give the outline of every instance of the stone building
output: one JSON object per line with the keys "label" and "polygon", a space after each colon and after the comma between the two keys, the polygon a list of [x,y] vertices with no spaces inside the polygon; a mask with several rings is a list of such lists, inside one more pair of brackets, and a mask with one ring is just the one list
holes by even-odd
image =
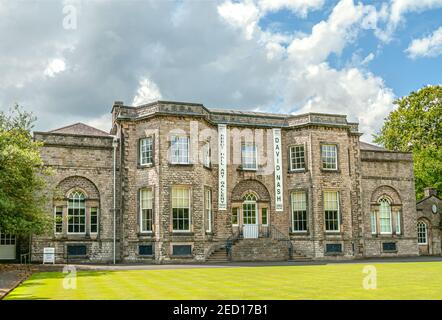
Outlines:
{"label": "stone building", "polygon": [[55,217],[53,234],[32,238],[32,257],[34,261],[42,260],[43,247],[55,247],[57,261],[72,260],[98,262],[121,262],[164,263],[191,261],[319,259],[351,259],[376,256],[411,256],[419,254],[417,239],[417,220],[412,156],[408,153],[393,152],[361,142],[357,123],[348,122],[345,115],[311,113],[298,115],[289,115],[209,109],[200,104],[159,101],[134,108],[115,101],[112,110],[112,130],[109,134],[82,124],[78,124],[48,132],[34,132],[35,139],[43,142],[42,155],[46,164],[55,170],[49,181],[54,198],[47,208]]}
{"label": "stone building", "polygon": [[424,191],[424,198],[417,203],[417,227],[418,243],[420,254],[425,255],[441,255],[442,221],[441,217],[442,207],[442,200],[437,195],[437,189],[433,188],[426,188]]}

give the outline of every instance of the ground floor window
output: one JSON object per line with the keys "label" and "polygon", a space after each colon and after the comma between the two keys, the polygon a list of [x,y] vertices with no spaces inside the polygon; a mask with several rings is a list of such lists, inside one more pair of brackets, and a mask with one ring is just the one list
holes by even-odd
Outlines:
{"label": "ground floor window", "polygon": [[398,210],[398,212],[396,212],[396,234],[401,234],[401,214]]}
{"label": "ground floor window", "polygon": [[390,202],[387,198],[383,198],[379,200],[379,209],[380,229],[380,233],[383,234],[390,234],[392,233],[391,212],[391,207]]}
{"label": "ground floor window", "polygon": [[262,225],[268,225],[268,217],[267,208],[265,207],[261,209],[261,221]]}
{"label": "ground floor window", "polygon": [[325,227],[326,231],[332,231],[340,232],[340,224],[339,201],[339,195],[337,191],[324,191],[324,205],[325,223]]}
{"label": "ground floor window", "polygon": [[206,228],[206,232],[212,232],[212,193],[210,189],[206,189],[205,192],[205,218]]}
{"label": "ground floor window", "polygon": [[377,223],[376,212],[371,212],[371,233],[373,234],[377,234]]}
{"label": "ground floor window", "polygon": [[68,233],[86,233],[86,216],[85,201],[85,197],[83,193],[79,191],[74,191],[76,192],[71,193],[68,199]]}
{"label": "ground floor window", "polygon": [[292,212],[292,228],[293,232],[303,232],[307,231],[307,214],[306,193],[303,191],[298,191],[296,192],[292,192],[291,196]]}
{"label": "ground floor window", "polygon": [[0,232],[0,245],[15,245],[16,243],[16,239],[15,235],[9,234],[7,234]]}
{"label": "ground floor window", "polygon": [[421,221],[419,221],[417,226],[418,232],[418,244],[422,245],[426,245],[428,243],[427,234],[427,225],[425,222]]}
{"label": "ground floor window", "polygon": [[140,232],[150,232],[152,231],[153,219],[153,193],[152,189],[145,188],[140,190],[140,218],[141,222],[140,226],[141,228]]}
{"label": "ground floor window", "polygon": [[190,231],[190,189],[187,187],[172,187],[172,210],[173,218],[172,216],[173,231]]}
{"label": "ground floor window", "polygon": [[98,233],[98,208],[96,207],[92,207],[90,210],[90,232],[93,233]]}
{"label": "ground floor window", "polygon": [[239,208],[235,207],[233,208],[232,209],[232,220],[231,218],[232,225],[238,225],[238,220],[239,212],[238,214]]}
{"label": "ground floor window", "polygon": [[63,207],[57,206],[56,208],[55,206],[54,221],[54,232],[57,234],[59,234],[63,232]]}

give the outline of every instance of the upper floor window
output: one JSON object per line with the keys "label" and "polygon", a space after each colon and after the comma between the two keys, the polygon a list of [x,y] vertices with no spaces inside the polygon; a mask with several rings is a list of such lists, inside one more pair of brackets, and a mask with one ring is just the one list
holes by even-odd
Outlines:
{"label": "upper floor window", "polygon": [[336,232],[340,232],[340,220],[339,197],[339,193],[336,191],[324,191],[324,205],[325,223],[325,227],[326,231]]}
{"label": "upper floor window", "polygon": [[189,152],[190,138],[187,136],[172,136],[171,145],[171,163],[174,164],[188,164],[190,163],[189,158]]}
{"label": "upper floor window", "polygon": [[83,193],[79,191],[74,191],[69,195],[68,202],[68,233],[86,233],[86,216],[85,201],[85,197]]}
{"label": "upper floor window", "polygon": [[242,168],[248,170],[256,170],[257,168],[257,148],[255,144],[251,143],[244,143],[246,144],[242,144],[241,152],[242,162]]}
{"label": "upper floor window", "polygon": [[391,208],[389,200],[385,198],[383,198],[379,200],[380,207],[379,205],[380,234],[391,234],[392,232],[392,225]]}
{"label": "upper floor window", "polygon": [[183,187],[172,187],[172,219],[173,231],[190,231],[190,188],[186,187]]}
{"label": "upper floor window", "polygon": [[210,142],[206,142],[203,147],[203,165],[206,167],[210,168],[211,164],[211,153]]}
{"label": "upper floor window", "polygon": [[306,193],[303,191],[295,191],[297,192],[292,192],[291,196],[292,210],[292,228],[293,232],[303,232],[307,231],[307,210]]}
{"label": "upper floor window", "polygon": [[143,232],[152,232],[153,220],[153,193],[152,189],[143,188],[145,189],[140,189],[140,231]]}
{"label": "upper floor window", "polygon": [[298,146],[294,146],[290,147],[290,170],[300,170],[305,169],[305,159],[304,146],[302,145],[296,145]]}
{"label": "upper floor window", "polygon": [[153,138],[151,137],[146,137],[148,138],[144,138],[140,139],[139,148],[140,148],[139,152],[140,152],[139,156],[141,165],[148,165],[153,163]]}
{"label": "upper floor window", "polygon": [[322,143],[321,148],[322,168],[325,170],[337,170],[338,166],[337,151],[337,145],[331,144],[323,144]]}

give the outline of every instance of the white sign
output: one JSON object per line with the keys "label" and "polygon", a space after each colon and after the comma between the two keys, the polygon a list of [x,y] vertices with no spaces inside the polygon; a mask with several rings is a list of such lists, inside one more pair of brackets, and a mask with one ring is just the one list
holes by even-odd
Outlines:
{"label": "white sign", "polygon": [[282,163],[281,140],[281,129],[277,128],[274,128],[273,131],[274,158],[274,164],[275,186],[275,211],[283,211],[283,192],[282,169]]}
{"label": "white sign", "polygon": [[55,248],[52,248],[48,247],[43,249],[43,264],[48,263],[56,264],[55,263]]}
{"label": "white sign", "polygon": [[227,210],[227,126],[221,123],[218,127],[218,159],[219,173],[218,204],[218,210]]}

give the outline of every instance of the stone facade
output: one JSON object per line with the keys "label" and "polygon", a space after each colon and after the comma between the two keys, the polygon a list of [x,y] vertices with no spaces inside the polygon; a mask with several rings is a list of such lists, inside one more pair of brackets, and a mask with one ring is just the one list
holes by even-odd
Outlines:
{"label": "stone facade", "polygon": [[[357,124],[348,122],[345,116],[325,114],[285,115],[209,109],[199,104],[160,101],[134,108],[117,101],[112,108],[112,136],[89,127],[74,126],[50,132],[35,132],[35,139],[43,142],[42,155],[46,164],[54,169],[49,185],[54,187],[53,203],[48,203],[48,213],[63,207],[63,232],[56,234],[33,238],[33,260],[41,260],[43,247],[55,246],[59,262],[71,258],[84,261],[109,262],[113,260],[113,141],[115,135],[116,191],[116,259],[121,262],[166,263],[207,260],[211,253],[222,248],[234,238],[231,258],[240,260],[279,260],[289,258],[287,240],[291,243],[293,254],[314,259],[352,259],[371,256],[417,255],[416,214],[412,158],[410,154],[391,152],[361,142]],[[227,124],[227,210],[218,210],[218,124]],[[69,200],[75,190],[79,190],[85,196],[85,234],[68,233]],[[273,136],[273,128],[281,128],[283,211],[276,211]],[[189,163],[171,164],[171,144],[174,136],[189,137]],[[294,229],[292,193],[305,195],[305,220],[302,231]],[[151,190],[152,230],[142,230],[142,202],[140,190]],[[325,222],[325,194],[337,194],[336,230],[330,231],[329,222]],[[376,215],[377,232],[373,232],[372,213],[379,212],[380,203],[388,198],[390,233],[380,232],[380,214]],[[242,160],[242,144],[255,146],[257,166],[254,170],[246,170]],[[174,188],[188,189],[190,200],[184,211],[180,211],[173,206],[172,195]],[[323,168],[322,146],[332,146],[336,152],[336,169],[329,170]],[[152,141],[152,160],[147,164],[140,163],[140,140],[147,137]],[[291,148],[302,145],[304,166],[296,171],[291,166]],[[99,208],[98,233],[90,233],[90,208]],[[250,225],[257,225],[260,237],[250,240],[238,240]],[[187,230],[177,230],[174,223],[182,217],[180,212],[190,212]],[[210,165],[204,165],[204,148],[210,145]],[[68,249],[74,244],[85,245],[85,249]],[[260,239],[263,230],[274,238]],[[386,220],[381,220],[384,230]],[[212,197],[207,201],[208,191]],[[251,213],[253,218],[244,218]],[[396,218],[400,227],[396,228]]]}
{"label": "stone facade", "polygon": [[422,234],[426,229],[426,236],[418,242],[420,254],[425,255],[441,255],[442,251],[441,245],[442,241],[442,221],[441,217],[442,213],[442,200],[438,197],[436,188],[426,188],[424,194],[424,198],[417,203],[417,216],[418,226],[425,227],[418,232]]}

